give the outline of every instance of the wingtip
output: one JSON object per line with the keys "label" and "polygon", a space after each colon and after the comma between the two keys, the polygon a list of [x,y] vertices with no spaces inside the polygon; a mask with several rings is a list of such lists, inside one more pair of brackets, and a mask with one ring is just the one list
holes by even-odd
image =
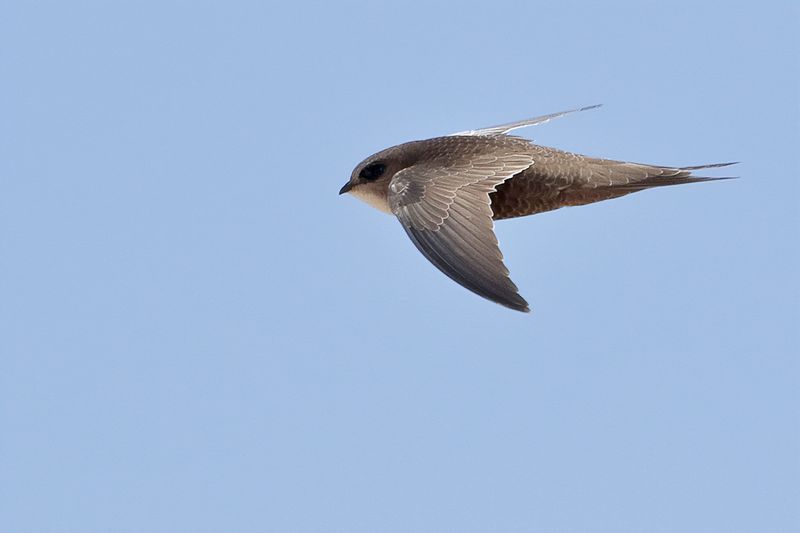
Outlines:
{"label": "wingtip", "polygon": [[709,164],[689,166],[685,167],[681,167],[681,170],[690,170],[688,171],[697,170],[715,168],[720,168],[740,164],[739,160],[732,162],[726,162]]}
{"label": "wingtip", "polygon": [[512,302],[506,303],[501,304],[513,310],[518,311],[524,313],[530,313],[531,311],[530,307],[526,300],[521,297],[522,296],[516,295],[519,297],[519,301]]}
{"label": "wingtip", "polygon": [[588,106],[583,107],[577,110],[579,111],[583,111],[595,109],[602,107],[605,104],[599,103],[601,104],[596,104]]}

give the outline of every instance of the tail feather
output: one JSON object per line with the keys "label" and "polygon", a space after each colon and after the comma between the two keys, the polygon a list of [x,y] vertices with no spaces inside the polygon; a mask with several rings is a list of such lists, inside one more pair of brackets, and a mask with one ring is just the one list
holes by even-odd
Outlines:
{"label": "tail feather", "polygon": [[623,190],[632,192],[657,187],[722,180],[736,179],[738,176],[729,176],[711,177],[693,175],[693,171],[697,170],[726,167],[736,164],[738,162],[718,163],[674,168],[667,167],[626,164],[644,171],[639,174],[638,179],[631,179],[626,183],[614,183],[611,187],[618,190]]}

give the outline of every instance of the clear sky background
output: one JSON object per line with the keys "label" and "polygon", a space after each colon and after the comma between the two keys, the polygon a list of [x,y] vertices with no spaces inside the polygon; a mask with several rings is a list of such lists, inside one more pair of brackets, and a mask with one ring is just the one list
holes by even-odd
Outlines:
{"label": "clear sky background", "polygon": [[[0,9],[0,530],[10,533],[339,532],[787,532],[800,530],[798,170],[798,10],[795,2],[481,3],[129,2],[11,2]],[[593,155],[655,164],[688,165],[737,160],[736,181],[677,187],[501,223],[496,229],[513,277],[534,313],[515,313],[475,296],[443,276],[418,253],[395,220],[337,192],[359,160],[389,145],[596,103],[606,106],[523,131],[539,143]]]}

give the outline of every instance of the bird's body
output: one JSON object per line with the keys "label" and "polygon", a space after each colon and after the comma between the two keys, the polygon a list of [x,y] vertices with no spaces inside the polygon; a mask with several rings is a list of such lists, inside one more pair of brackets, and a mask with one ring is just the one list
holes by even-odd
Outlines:
{"label": "bird's body", "polygon": [[374,154],[359,165],[341,192],[349,192],[377,208],[396,215],[419,250],[444,273],[477,294],[513,309],[527,311],[527,304],[509,278],[494,234],[492,221],[535,214],[567,206],[577,206],[613,198],[654,187],[719,179],[693,176],[692,170],[723,166],[729,163],[680,168],[661,167],[594,158],[537,145],[523,138],[506,134],[513,129],[543,122],[569,112],[565,112],[511,124],[402,144]]}

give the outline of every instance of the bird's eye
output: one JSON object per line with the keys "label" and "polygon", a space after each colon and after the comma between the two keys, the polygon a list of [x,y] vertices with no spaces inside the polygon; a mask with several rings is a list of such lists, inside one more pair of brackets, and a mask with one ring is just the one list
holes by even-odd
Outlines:
{"label": "bird's eye", "polygon": [[382,163],[372,163],[361,170],[360,175],[359,173],[360,178],[370,181],[374,180],[378,178],[383,175],[386,169],[386,165]]}

